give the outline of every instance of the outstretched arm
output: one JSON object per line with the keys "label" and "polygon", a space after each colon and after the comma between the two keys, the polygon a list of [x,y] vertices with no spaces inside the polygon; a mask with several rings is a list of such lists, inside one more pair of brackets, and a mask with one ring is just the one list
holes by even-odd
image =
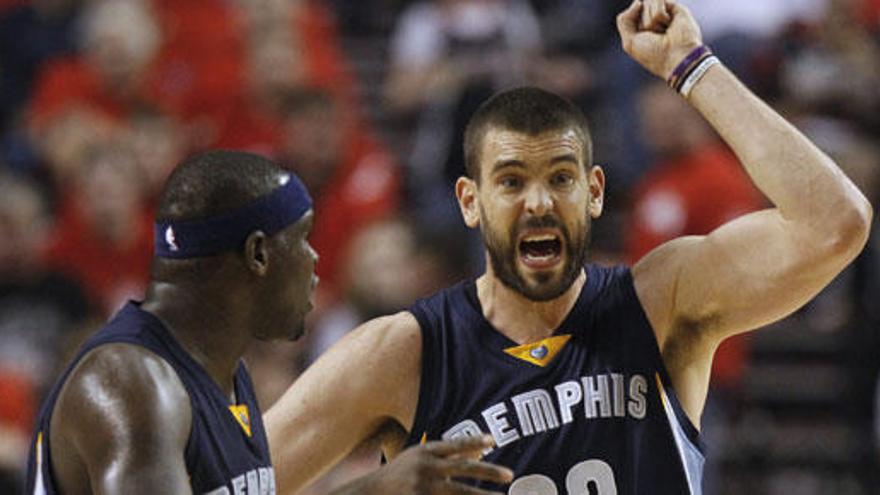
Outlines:
{"label": "outstretched arm", "polygon": [[191,492],[184,456],[191,425],[191,410],[188,395],[173,369],[163,360],[145,349],[125,344],[112,344],[98,348],[85,358],[71,376],[63,390],[52,416],[51,441],[53,469],[62,492],[108,494],[123,493],[140,494],[173,493],[186,494]]}
{"label": "outstretched arm", "polygon": [[[633,267],[637,292],[658,338],[664,358],[687,413],[697,422],[708,385],[712,354],[722,338],[778,320],[806,303],[858,254],[866,242],[872,213],[870,204],[833,161],[790,124],[746,88],[721,64],[710,67],[692,89],[687,100],[705,117],[738,156],[749,176],[775,207],[735,219],[706,236],[679,238],[659,247]],[[641,8],[638,0],[617,18],[624,49],[648,70],[665,79],[702,41],[698,27],[687,8],[667,0],[671,22],[664,32],[641,31],[637,25]]]}

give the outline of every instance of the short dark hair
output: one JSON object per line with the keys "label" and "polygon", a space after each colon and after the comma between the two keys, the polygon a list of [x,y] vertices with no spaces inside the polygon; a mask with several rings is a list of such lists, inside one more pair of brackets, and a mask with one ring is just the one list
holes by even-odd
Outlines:
{"label": "short dark hair", "polygon": [[584,165],[589,166],[592,162],[592,141],[587,121],[582,111],[567,99],[545,90],[534,87],[520,87],[498,93],[483,103],[472,116],[465,130],[464,142],[465,166],[467,175],[476,181],[480,180],[480,153],[483,139],[490,127],[494,127],[532,135],[536,135],[549,131],[572,129],[580,136],[584,146]]}
{"label": "short dark hair", "polygon": [[178,165],[167,180],[159,201],[156,216],[158,220],[181,220],[207,217],[230,211],[269,193],[280,186],[279,178],[286,172],[268,158],[248,152],[225,150],[214,150],[191,156]]}

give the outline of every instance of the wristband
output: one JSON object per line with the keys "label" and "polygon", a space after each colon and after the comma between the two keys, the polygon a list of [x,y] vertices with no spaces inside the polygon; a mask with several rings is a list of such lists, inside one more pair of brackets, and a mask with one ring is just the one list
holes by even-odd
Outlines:
{"label": "wristband", "polygon": [[707,45],[700,45],[689,53],[675,68],[667,80],[668,85],[673,88],[677,88],[687,73],[705,57],[711,54],[711,51]]}
{"label": "wristband", "polygon": [[683,97],[688,98],[690,93],[693,88],[711,67],[715,65],[720,64],[720,60],[715,55],[711,55],[706,57],[686,75],[680,87],[679,92]]}

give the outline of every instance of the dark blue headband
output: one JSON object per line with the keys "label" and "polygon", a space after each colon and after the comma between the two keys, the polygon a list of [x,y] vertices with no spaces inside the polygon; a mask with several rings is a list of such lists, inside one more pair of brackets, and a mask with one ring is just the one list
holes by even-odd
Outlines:
{"label": "dark blue headband", "polygon": [[234,251],[241,248],[248,235],[255,231],[259,230],[269,235],[273,235],[298,220],[312,208],[312,201],[305,187],[294,174],[286,174],[282,180],[282,185],[270,193],[234,210],[206,218],[187,220],[168,220],[156,221],[154,228],[155,256],[178,259],[218,255],[223,252]]}

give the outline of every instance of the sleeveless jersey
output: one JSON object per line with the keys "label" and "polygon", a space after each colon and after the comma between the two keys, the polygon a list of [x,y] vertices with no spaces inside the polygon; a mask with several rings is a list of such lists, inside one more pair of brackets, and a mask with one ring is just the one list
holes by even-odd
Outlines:
{"label": "sleeveless jersey", "polygon": [[[704,452],[697,432],[675,397],[653,332],[635,292],[630,271],[624,267],[610,268],[588,265],[586,282],[572,311],[551,337],[532,344],[518,345],[493,328],[483,315],[473,280],[466,281],[415,303],[410,309],[420,324],[423,341],[421,384],[416,415],[408,443],[491,433],[496,444],[483,459],[512,468],[516,479],[507,489],[509,495],[700,495]],[[477,485],[501,491],[505,488],[482,482]]]}
{"label": "sleeveless jersey", "polygon": [[63,385],[79,361],[89,352],[99,346],[112,343],[124,343],[142,346],[159,356],[173,367],[189,395],[192,413],[192,426],[185,452],[185,461],[194,494],[228,495],[237,494],[275,494],[274,472],[270,460],[268,445],[252,383],[243,363],[239,363],[234,376],[235,395],[239,404],[231,405],[227,395],[207,373],[176,341],[171,334],[155,316],[140,309],[136,303],[128,303],[110,322],[88,339],[50,392],[41,408],[28,462],[27,494],[52,495],[58,493],[51,466],[52,447],[49,442],[49,429],[52,412]]}

